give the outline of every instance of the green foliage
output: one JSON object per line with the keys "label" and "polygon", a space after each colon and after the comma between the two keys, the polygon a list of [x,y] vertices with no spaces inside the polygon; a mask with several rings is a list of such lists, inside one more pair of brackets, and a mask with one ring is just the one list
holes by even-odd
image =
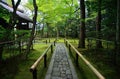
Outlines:
{"label": "green foliage", "polygon": [[8,11],[4,9],[0,6],[0,17],[4,18],[4,19],[8,21],[6,22],[8,22],[11,15]]}
{"label": "green foliage", "polygon": [[[76,6],[78,6],[78,1],[76,0],[48,0],[50,1],[46,0],[37,0],[38,11],[38,15],[37,20],[38,21],[45,24],[49,23],[49,26],[45,26],[45,30],[44,30],[45,32],[49,30],[50,33],[50,31],[53,32],[53,29],[57,29],[55,28],[59,25],[57,25],[59,22],[63,24],[59,24],[62,26],[63,26],[61,30],[66,27],[64,26],[66,21],[67,19],[75,16],[74,13],[75,9],[76,11]],[[28,6],[32,11],[33,9],[33,8],[31,0],[25,5]]]}
{"label": "green foliage", "polygon": [[18,34],[16,35],[20,36],[24,34],[27,34],[31,31],[25,30],[18,30],[14,31],[14,34]]}
{"label": "green foliage", "polygon": [[11,0],[6,0],[9,5],[13,5],[12,4]]}
{"label": "green foliage", "polygon": [[[61,21],[65,22],[63,20],[68,18],[71,12],[72,13],[73,13],[75,9],[75,6],[78,5],[77,0],[71,1],[73,0],[58,0],[60,1],[56,0],[48,0],[50,1],[46,0],[37,0],[38,10],[38,18],[39,16],[38,21],[40,21],[40,22],[44,19],[45,24],[47,22],[48,23],[52,23],[52,25],[54,25],[58,22]],[[31,3],[32,5],[31,0],[25,5],[29,5],[27,6],[32,7],[31,5]],[[31,8],[32,10],[34,9],[32,8]]]}
{"label": "green foliage", "polygon": [[[23,39],[28,39],[30,36],[30,31],[26,30],[17,30],[12,32],[13,38],[15,34],[16,35],[18,35],[16,36],[21,39],[25,40]],[[21,38],[21,37],[22,37],[23,38]]]}
{"label": "green foliage", "polygon": [[4,29],[1,25],[0,28],[0,40],[3,40],[4,36],[5,38],[6,33],[6,29]]}
{"label": "green foliage", "polygon": [[28,4],[27,2],[24,6],[30,9],[31,10],[35,9],[33,7],[33,0],[28,0]]}
{"label": "green foliage", "polygon": [[0,40],[4,40],[5,42],[4,38],[5,39],[7,39],[6,42],[8,40],[14,40],[16,34],[17,36],[18,37],[21,39],[22,36],[22,39],[27,39],[30,35],[30,31],[22,30],[17,30],[17,31],[6,29],[0,26]]}
{"label": "green foliage", "polygon": [[[6,63],[8,64],[2,64],[0,65],[1,71],[2,71],[0,75],[1,79],[31,79],[32,77],[32,75],[30,71],[29,70],[29,69],[32,65],[39,57],[40,56],[42,55],[45,50],[48,46],[50,44],[35,44],[34,47],[34,51],[33,49],[29,55],[29,58],[26,60],[22,60],[21,56],[20,58],[21,55],[19,55],[15,57],[13,58],[15,59],[10,58],[7,60],[10,61]],[[41,62],[37,68],[39,71],[38,71],[40,78],[40,79],[44,79],[46,71],[47,71],[47,68],[44,68],[44,63],[42,60]],[[51,53],[49,52],[50,53],[46,56],[48,56],[47,59],[48,57],[48,62],[50,62]],[[5,53],[3,53],[4,56],[3,57],[7,54]],[[8,51],[6,52],[10,54],[8,50],[5,51]],[[13,52],[16,53],[16,51]],[[40,72],[43,71],[45,72]],[[39,51],[40,50],[42,51]],[[23,57],[23,54],[22,55]],[[5,76],[2,76],[3,75]]]}
{"label": "green foliage", "polygon": [[[101,13],[102,16],[101,21],[101,31],[102,29],[101,34],[103,39],[111,40],[115,40],[115,33],[116,27],[115,29],[116,23],[116,7],[117,3],[116,5],[116,0],[102,0]],[[88,12],[87,11],[86,23],[86,27],[88,34],[87,32],[87,36],[94,37],[96,33],[95,30],[96,26],[96,22],[98,7],[98,1],[94,0],[87,0],[86,3],[86,7],[88,8],[86,8]]]}

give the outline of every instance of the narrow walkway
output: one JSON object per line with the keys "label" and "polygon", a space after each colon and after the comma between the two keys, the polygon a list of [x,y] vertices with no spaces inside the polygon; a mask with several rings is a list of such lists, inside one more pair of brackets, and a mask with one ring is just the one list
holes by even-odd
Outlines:
{"label": "narrow walkway", "polygon": [[68,54],[68,52],[64,44],[62,43],[58,43],[60,44],[56,44],[56,47],[53,55],[48,69],[45,79],[78,79],[77,76],[77,75],[74,68],[70,58]]}

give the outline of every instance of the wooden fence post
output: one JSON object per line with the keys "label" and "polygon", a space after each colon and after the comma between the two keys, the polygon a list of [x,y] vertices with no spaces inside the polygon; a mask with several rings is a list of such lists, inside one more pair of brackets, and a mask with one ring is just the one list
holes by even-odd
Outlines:
{"label": "wooden fence post", "polygon": [[53,45],[51,45],[51,53],[53,53]]}
{"label": "wooden fence post", "polygon": [[78,67],[78,54],[76,52],[76,64]]}
{"label": "wooden fence post", "polygon": [[54,47],[55,45],[55,40],[54,42]]}
{"label": "wooden fence post", "polygon": [[66,42],[66,47],[67,45],[67,40]]}
{"label": "wooden fence post", "polygon": [[37,79],[37,69],[36,68],[32,71],[33,77],[33,79]]}
{"label": "wooden fence post", "polygon": [[44,57],[44,66],[46,69],[47,65],[47,54],[45,54]]}
{"label": "wooden fence post", "polygon": [[46,43],[47,45],[47,41],[46,39]]}
{"label": "wooden fence post", "polygon": [[69,43],[69,51],[71,54],[71,47]]}

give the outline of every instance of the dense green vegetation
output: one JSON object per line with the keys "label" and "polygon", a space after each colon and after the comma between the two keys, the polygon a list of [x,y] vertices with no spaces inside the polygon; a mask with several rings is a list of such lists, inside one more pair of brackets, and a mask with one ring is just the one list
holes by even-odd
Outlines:
{"label": "dense green vegetation", "polygon": [[[53,43],[53,39],[57,38],[58,43],[59,42],[64,42],[63,38],[69,39],[69,38],[74,40],[70,40],[75,47],[98,69],[107,79],[118,79],[120,70],[119,68],[120,66],[120,50],[119,52],[120,46],[120,1],[118,0],[24,0],[10,0],[0,0],[0,69],[0,78],[7,79],[24,79],[24,78],[28,79],[30,72],[27,71],[33,63],[42,53],[46,48],[46,47],[47,46],[42,44],[48,43],[51,38]],[[79,68],[76,69],[80,78],[87,79],[89,79],[91,72],[84,64],[84,62],[82,62],[79,58],[79,62],[81,66],[80,70],[83,70],[84,74],[80,74],[83,73],[78,71]],[[74,54],[73,53],[73,58],[71,55],[71,57],[74,61]],[[11,11],[11,9],[9,10],[9,8],[10,8],[14,9]],[[31,28],[29,28],[30,24],[31,22]],[[43,62],[39,65],[42,66]],[[4,6],[2,5],[6,5],[8,8]],[[27,14],[30,17],[26,17]],[[24,29],[25,26],[28,29]],[[45,75],[45,71],[43,74]],[[19,7],[22,6],[23,8]],[[45,40],[48,39],[48,41]],[[38,45],[35,44],[38,43]],[[38,49],[41,48],[41,50]],[[8,65],[5,64],[8,63]],[[30,49],[35,49],[33,50]]]}
{"label": "dense green vegetation", "polygon": [[[38,59],[49,45],[50,44],[35,44],[34,47],[34,51],[33,49],[29,55],[29,56],[27,60],[23,60],[21,59],[22,55],[23,54],[20,54],[16,56],[14,54],[14,58],[13,56],[8,58],[0,65],[1,70],[1,74],[0,75],[1,79],[22,79],[26,78],[28,79],[32,79],[32,72],[31,74],[29,70],[31,66],[37,59]],[[43,61],[42,61],[38,68],[39,70],[39,72],[37,73],[42,74],[38,76],[42,79],[44,79],[45,73],[47,69],[48,68],[44,68]],[[48,53],[48,62],[50,61],[51,53]],[[13,52],[16,53],[18,52]],[[44,70],[44,74],[43,72]]]}
{"label": "dense green vegetation", "polygon": [[[78,41],[78,39],[68,39],[69,42],[73,44],[80,53],[82,53],[83,56],[92,63],[92,65],[100,71],[103,76],[105,76],[106,79],[119,79],[120,76],[117,74],[120,73],[120,72],[114,63],[114,47],[112,46],[115,46],[111,43],[109,43],[109,47],[107,48],[106,49],[107,45],[108,44],[104,44],[104,45],[104,48],[98,49],[95,48],[95,40],[92,41],[92,45],[89,50],[87,44],[86,44],[86,48],[83,49],[83,48],[78,49],[77,47]],[[75,62],[76,56],[76,55],[75,51],[71,50],[73,51],[69,53],[76,68],[77,73],[79,78],[86,79],[92,78],[93,79],[97,79],[95,75],[90,69],[83,61],[84,60],[81,60],[80,56],[79,59],[79,66],[77,66]],[[89,43],[87,41],[86,39],[86,43]],[[105,43],[107,41],[103,42]]]}

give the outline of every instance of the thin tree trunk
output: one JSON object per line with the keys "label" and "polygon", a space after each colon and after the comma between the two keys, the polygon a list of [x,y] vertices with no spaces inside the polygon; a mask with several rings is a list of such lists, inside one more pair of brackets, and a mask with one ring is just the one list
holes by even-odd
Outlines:
{"label": "thin tree trunk", "polygon": [[49,27],[49,23],[45,23],[47,24],[47,39],[49,36],[49,30],[50,32]]}
{"label": "thin tree trunk", "polygon": [[119,16],[120,10],[120,1],[118,0],[117,1],[117,17],[116,30],[116,62],[119,67],[120,65],[120,14]]}
{"label": "thin tree trunk", "polygon": [[65,28],[65,40],[66,38],[66,26]]}
{"label": "thin tree trunk", "polygon": [[[98,15],[96,19],[96,33],[97,39],[101,39],[101,0],[98,0]],[[96,47],[98,48],[102,48],[102,42],[100,40],[96,40]]]}
{"label": "thin tree trunk", "polygon": [[67,19],[65,25],[64,36],[66,40],[67,37],[67,32],[66,34],[67,30]]}
{"label": "thin tree trunk", "polygon": [[41,32],[41,38],[45,37],[44,36],[44,22],[43,25]]}
{"label": "thin tree trunk", "polygon": [[76,38],[78,38],[78,35],[77,28],[76,26],[75,37]]}
{"label": "thin tree trunk", "polygon": [[2,60],[2,59],[3,47],[4,46],[0,46],[0,64]]}
{"label": "thin tree trunk", "polygon": [[43,18],[43,25],[41,33],[41,38],[45,37],[44,36],[44,29],[45,25],[44,20]]}
{"label": "thin tree trunk", "polygon": [[26,55],[25,55],[27,59],[29,52],[30,54],[30,48],[32,44],[32,42],[34,39],[35,28],[36,24],[37,14],[38,6],[37,8],[36,0],[33,0],[34,12],[33,22],[33,26],[29,40],[26,51]]}
{"label": "thin tree trunk", "polygon": [[59,31],[57,26],[56,30],[57,34],[57,40],[59,37]]}
{"label": "thin tree trunk", "polygon": [[16,23],[17,19],[16,21],[16,12],[19,5],[21,1],[22,0],[18,0],[16,4],[15,5],[15,1],[14,0],[10,0],[12,1],[13,11],[12,22],[11,20],[12,24],[11,23],[12,29]]}
{"label": "thin tree trunk", "polygon": [[80,13],[81,17],[81,21],[80,32],[79,41],[78,48],[85,48],[85,7],[84,0],[80,0],[80,4],[81,14]]}

